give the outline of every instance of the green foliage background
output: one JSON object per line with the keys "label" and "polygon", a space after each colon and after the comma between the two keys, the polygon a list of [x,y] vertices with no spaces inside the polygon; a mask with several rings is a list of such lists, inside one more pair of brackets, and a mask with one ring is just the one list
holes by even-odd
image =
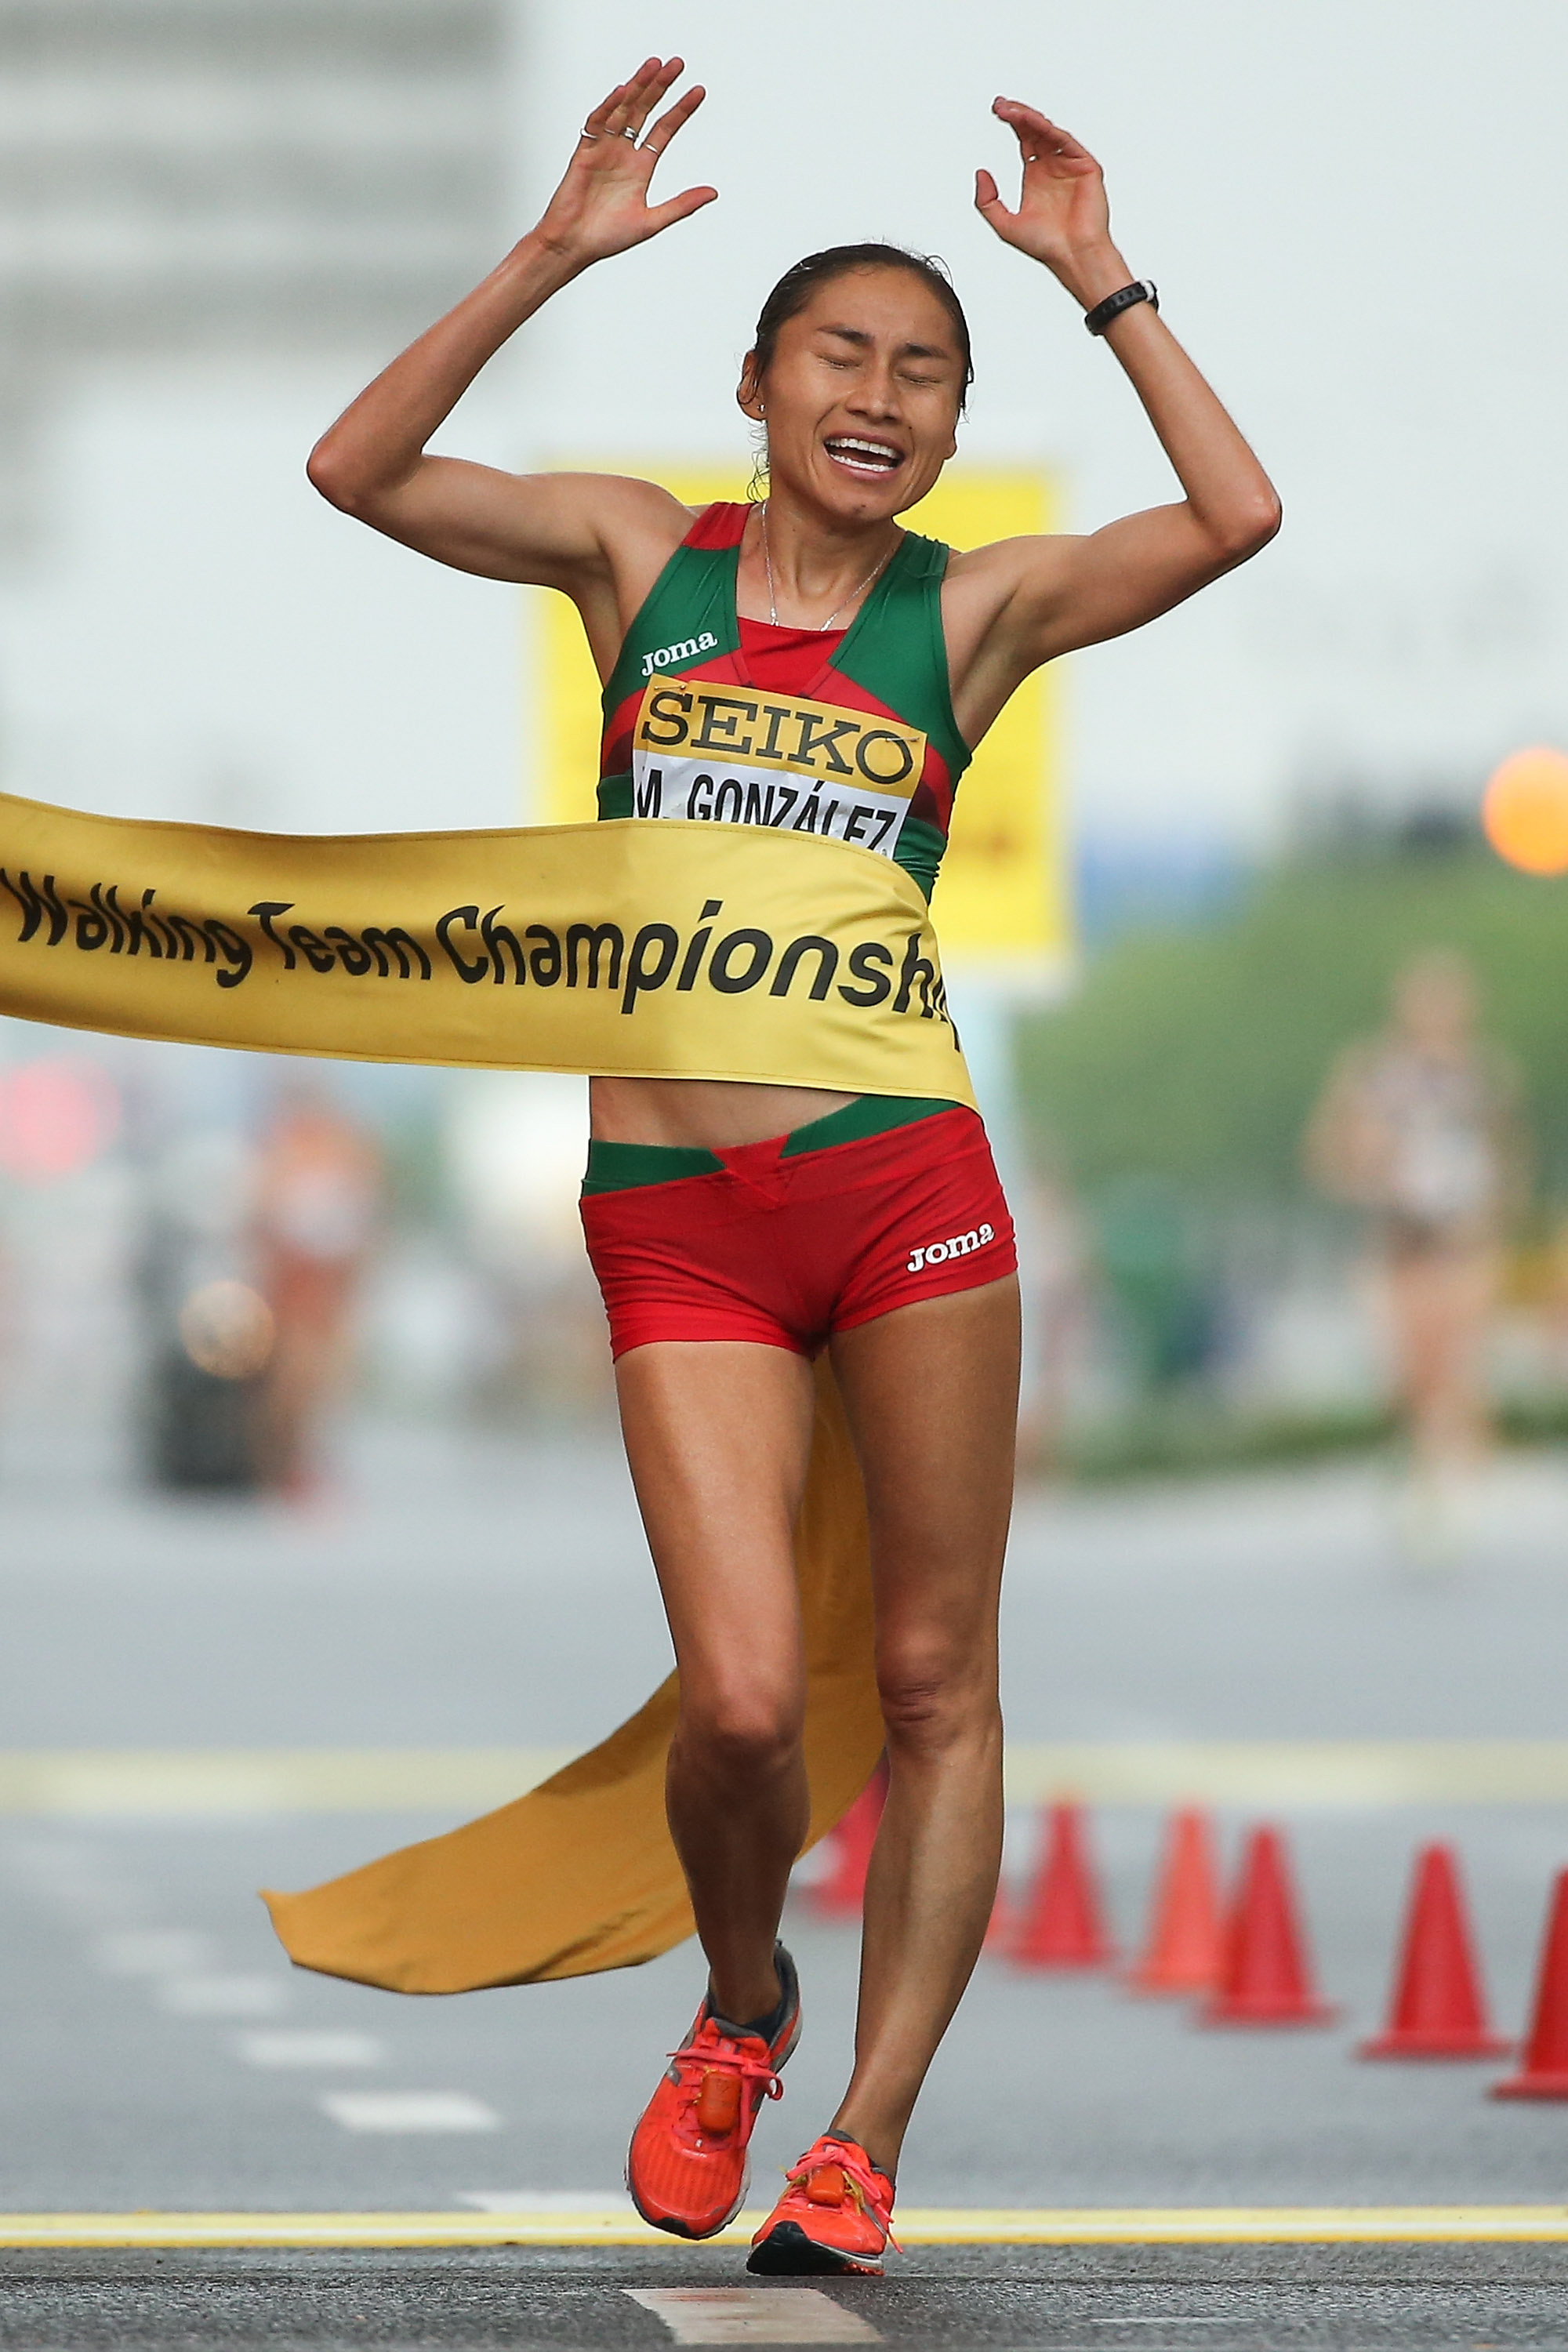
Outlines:
{"label": "green foliage background", "polygon": [[1043,1155],[1091,1199],[1130,1176],[1161,1177],[1194,1203],[1300,1196],[1300,1133],[1331,1058],[1348,1040],[1380,1024],[1393,972],[1409,953],[1437,945],[1469,957],[1480,983],[1484,1026],[1520,1063],[1542,1195],[1568,1198],[1568,881],[1521,877],[1476,844],[1438,850],[1379,849],[1292,863],[1258,877],[1231,913],[1203,930],[1147,931],[1125,938],[1091,959],[1079,992],[1064,1004],[1025,1017],[1016,1038],[1023,1093]]}

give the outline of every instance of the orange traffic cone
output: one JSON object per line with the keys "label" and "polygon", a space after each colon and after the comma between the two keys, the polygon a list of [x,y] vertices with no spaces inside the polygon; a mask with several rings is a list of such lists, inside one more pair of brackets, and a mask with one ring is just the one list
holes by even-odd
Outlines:
{"label": "orange traffic cone", "polygon": [[886,1797],[889,1769],[883,1759],[865,1789],[831,1833],[829,1871],[810,1889],[811,1906],[820,1917],[843,1919],[861,1916],[867,1874]]}
{"label": "orange traffic cone", "polygon": [[1146,1994],[1187,1994],[1209,1990],[1218,1979],[1224,1946],[1210,1822],[1203,1811],[1187,1807],[1172,1814],[1144,1952],[1126,1979],[1131,1990]]}
{"label": "orange traffic cone", "polygon": [[1568,1870],[1557,1877],[1542,1958],[1532,2022],[1521,2068],[1517,2074],[1491,2086],[1490,2096],[1515,2099],[1568,2099]]}
{"label": "orange traffic cone", "polygon": [[1220,1981],[1215,1994],[1201,2013],[1201,2022],[1212,2025],[1304,2025],[1326,2022],[1334,2012],[1318,1998],[1300,1924],[1281,1833],[1273,1828],[1255,1829],[1247,1843],[1237,1895],[1226,1926]]}
{"label": "orange traffic cone", "polygon": [[1009,1955],[1021,1967],[1071,1969],[1102,1967],[1116,1957],[1105,1927],[1102,1906],[1087,1843],[1083,1810],[1077,1802],[1058,1802],[1049,1809],[1041,1858],[1033,1881],[1018,1912]]}
{"label": "orange traffic cone", "polygon": [[1491,2032],[1454,1852],[1447,1844],[1432,1844],[1418,1854],[1388,2024],[1383,2032],[1362,2044],[1357,2054],[1363,2058],[1479,2058],[1504,2054],[1510,2045]]}

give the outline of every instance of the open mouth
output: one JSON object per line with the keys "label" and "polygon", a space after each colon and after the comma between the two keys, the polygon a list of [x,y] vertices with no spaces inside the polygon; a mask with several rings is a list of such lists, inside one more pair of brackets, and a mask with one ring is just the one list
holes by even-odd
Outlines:
{"label": "open mouth", "polygon": [[867,478],[886,478],[902,464],[902,453],[892,444],[874,439],[838,436],[827,438],[824,445],[830,457],[847,470]]}

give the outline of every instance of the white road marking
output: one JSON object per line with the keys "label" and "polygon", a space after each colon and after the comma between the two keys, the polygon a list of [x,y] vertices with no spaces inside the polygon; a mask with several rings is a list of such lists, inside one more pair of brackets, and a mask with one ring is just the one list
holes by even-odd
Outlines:
{"label": "white road marking", "polygon": [[859,2315],[845,2308],[821,2291],[805,2287],[782,2288],[697,2288],[621,2290],[661,2319],[676,2341],[684,2344],[754,2343],[845,2343],[880,2340],[879,2332]]}
{"label": "white road marking", "polygon": [[95,1954],[99,1967],[110,1973],[131,1976],[196,1976],[210,1967],[215,1946],[210,1937],[187,1931],[130,1929],[106,1935],[99,1939]]}
{"label": "white road marking", "polygon": [[237,2039],[237,2053],[245,2063],[260,2068],[352,2068],[374,2066],[386,2063],[386,2046],[374,2036],[350,2031],[257,2030],[241,2033]]}
{"label": "white road marking", "polygon": [[172,1976],[160,1986],[159,2004],[171,2014],[189,2017],[222,2019],[271,2016],[279,2013],[288,2005],[285,1982],[272,1976],[241,1974]]}
{"label": "white road marking", "polygon": [[483,2131],[500,2128],[500,2117],[481,2101],[463,2092],[346,2092],[325,2094],[317,2103],[321,2109],[345,2129],[363,2132],[398,2133],[441,2133]]}
{"label": "white road marking", "polygon": [[500,1805],[553,1774],[579,1751],[565,1747],[546,1748],[120,1750],[0,1750],[0,1813],[41,1816],[226,1816],[288,1811],[390,1810],[479,1811]]}
{"label": "white road marking", "polygon": [[584,2211],[609,2214],[631,2213],[634,2210],[626,2191],[618,2189],[543,2192],[530,2190],[457,2192],[457,2203],[486,2213],[542,2215],[580,2213]]}
{"label": "white road marking", "polygon": [[[1247,1807],[1372,1808],[1460,1804],[1561,1805],[1568,1801],[1568,1739],[1373,1739],[1360,1740],[1157,1740],[1009,1743],[1005,1757],[1008,1803],[1016,1807],[1047,1801],[1068,1790],[1090,1803],[1142,1806],[1195,1801]],[[479,1811],[507,1802],[572,1759],[569,1749],[158,1750],[0,1750],[0,1815],[231,1815],[278,1811]],[[59,1898],[106,1909],[132,1907],[132,1894],[82,1863],[64,1859],[34,1871]]]}

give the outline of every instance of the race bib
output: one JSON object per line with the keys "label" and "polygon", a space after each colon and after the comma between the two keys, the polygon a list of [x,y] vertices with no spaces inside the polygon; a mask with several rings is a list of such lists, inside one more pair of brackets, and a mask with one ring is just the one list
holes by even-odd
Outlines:
{"label": "race bib", "polygon": [[644,694],[633,739],[634,814],[639,817],[750,824],[830,836],[890,856],[924,763],[926,739],[921,731],[875,713],[745,688],[655,677]]}

